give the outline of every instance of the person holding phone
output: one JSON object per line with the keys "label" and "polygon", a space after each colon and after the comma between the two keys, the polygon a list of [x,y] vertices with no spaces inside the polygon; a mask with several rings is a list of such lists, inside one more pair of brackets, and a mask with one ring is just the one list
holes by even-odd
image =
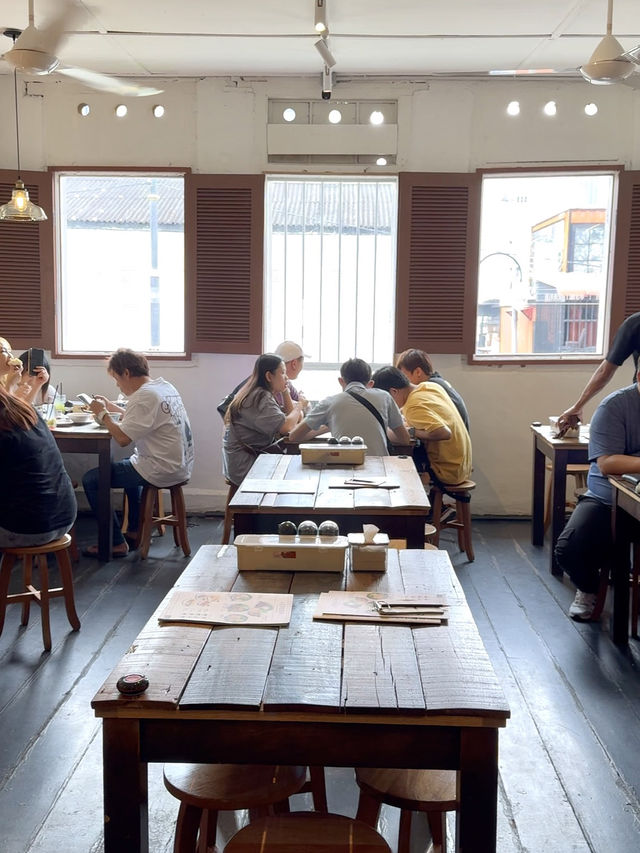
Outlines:
{"label": "person holding phone", "polygon": [[[125,410],[101,395],[95,395],[88,406],[98,421],[121,447],[135,446],[130,458],[111,462],[111,487],[124,489],[128,497],[129,519],[128,536],[137,531],[142,488],[149,484],[163,489],[190,479],[194,458],[193,438],[189,421],[182,399],[174,386],[162,378],[152,379],[149,374],[149,365],[146,356],[129,349],[119,349],[109,359],[107,369],[119,389],[129,399]],[[97,514],[99,469],[94,467],[83,476],[83,487],[92,510]],[[116,558],[126,556],[130,547],[114,518],[112,555]],[[87,556],[98,557],[98,545],[92,545],[82,551]],[[110,414],[121,414],[121,421],[114,420]]]}
{"label": "person holding phone", "polygon": [[48,373],[48,381],[40,386],[40,395],[36,394],[35,398],[36,404],[52,404],[56,396],[56,388],[50,384],[50,364],[43,350],[39,348],[32,348],[22,353],[19,358],[23,365],[23,381],[25,385],[31,383],[34,377],[38,376],[42,368]]}
{"label": "person holding phone", "polygon": [[[0,384],[4,387],[9,389],[11,393],[36,406],[39,393],[42,394],[42,388],[49,388],[48,382],[49,378],[48,363],[35,367],[32,375],[26,374],[23,368],[25,362],[22,358],[18,359],[13,355],[10,343],[4,338],[0,337]],[[43,354],[43,362],[47,361]]]}

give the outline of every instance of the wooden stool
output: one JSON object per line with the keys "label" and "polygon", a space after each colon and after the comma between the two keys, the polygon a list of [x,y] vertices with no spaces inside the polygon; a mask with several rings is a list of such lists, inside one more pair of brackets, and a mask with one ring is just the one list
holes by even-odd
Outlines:
{"label": "wooden stool", "polygon": [[225,847],[225,853],[391,853],[390,848],[382,837],[367,824],[341,815],[311,812],[297,812],[256,820],[235,834]]}
{"label": "wooden stool", "polygon": [[166,488],[170,491],[171,501],[171,514],[158,516],[154,515],[154,508],[158,499],[159,487],[151,486],[144,486],[141,502],[138,543],[141,559],[146,559],[149,550],[152,530],[153,526],[164,525],[173,527],[174,541],[177,547],[181,547],[185,556],[189,556],[191,552],[187,532],[187,525],[186,510],[182,488],[189,481],[186,481]]}
{"label": "wooden stool", "polygon": [[411,811],[426,812],[432,837],[434,853],[446,853],[446,838],[445,813],[458,808],[456,789],[456,772],[441,770],[420,770],[356,769],[356,780],[360,790],[357,818],[375,828],[382,802],[401,809],[397,853],[410,853]]}
{"label": "wooden stool", "polygon": [[[575,480],[574,495],[587,488],[587,477],[590,467],[588,464],[567,464],[566,470],[567,476],[573,476]],[[547,481],[545,493],[544,516],[544,531],[547,532],[551,522],[551,499],[552,479],[553,479],[551,462],[547,460],[544,468],[549,475]],[[576,501],[566,501],[566,508],[573,510],[576,505]]]}
{"label": "wooden stool", "polygon": [[164,769],[164,785],[181,803],[177,822],[173,853],[214,853],[216,836],[218,812],[248,809],[257,816],[267,816],[270,807],[280,806],[288,812],[288,797],[301,791],[306,783],[306,767],[247,765],[180,764],[165,764]]}
{"label": "wooden stool", "polygon": [[[0,635],[3,629],[7,604],[22,603],[21,625],[28,625],[31,601],[35,601],[41,607],[41,620],[44,649],[49,652],[52,646],[50,627],[49,599],[63,596],[68,620],[73,630],[80,630],[80,621],[76,612],[74,600],[72,571],[69,553],[71,538],[68,533],[60,538],[39,546],[27,546],[4,549],[0,563]],[[16,594],[8,594],[11,571],[18,557],[23,559],[23,581],[24,591]],[[62,587],[50,589],[47,559],[49,553],[55,553],[61,577]],[[32,572],[34,556],[39,569],[40,589],[35,588],[32,584]]]}
{"label": "wooden stool", "polygon": [[472,543],[470,504],[470,493],[476,486],[475,482],[467,480],[459,484],[451,485],[445,485],[447,491],[455,500],[455,519],[443,518],[443,493],[438,486],[432,484],[434,498],[433,502],[432,523],[437,529],[434,539],[434,544],[439,547],[439,538],[441,530],[448,528],[456,529],[458,533],[458,545],[460,550],[466,552],[467,557],[470,562],[474,561],[474,553]]}
{"label": "wooden stool", "polygon": [[231,515],[229,504],[239,487],[228,480],[225,480],[229,487],[225,507],[224,522],[222,544],[229,544],[232,524],[232,513]]}

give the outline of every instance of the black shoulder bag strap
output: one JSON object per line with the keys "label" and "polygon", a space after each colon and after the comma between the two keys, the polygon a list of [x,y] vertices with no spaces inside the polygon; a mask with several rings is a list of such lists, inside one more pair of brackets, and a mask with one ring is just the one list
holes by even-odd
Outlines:
{"label": "black shoulder bag strap", "polygon": [[370,403],[367,399],[359,395],[352,391],[347,390],[346,393],[363,405],[367,409],[368,409],[378,422],[382,428],[386,443],[387,448],[389,455],[392,455],[392,445],[388,438],[387,433],[386,426],[380,413],[374,405]]}

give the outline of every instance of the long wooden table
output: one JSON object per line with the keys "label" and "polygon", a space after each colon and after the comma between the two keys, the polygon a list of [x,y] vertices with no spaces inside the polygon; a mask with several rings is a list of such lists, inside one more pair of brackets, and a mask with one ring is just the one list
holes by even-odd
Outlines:
{"label": "long wooden table", "polygon": [[566,480],[568,464],[588,464],[588,432],[582,428],[580,438],[570,438],[556,439],[551,437],[551,430],[549,426],[537,426],[531,425],[533,439],[533,487],[532,510],[532,545],[541,547],[544,543],[545,462],[545,458],[549,459],[552,465],[551,502],[551,529],[550,572],[557,575],[562,574],[562,570],[556,561],[554,552],[557,540],[565,525],[566,505]]}
{"label": "long wooden table", "polygon": [[[147,853],[147,762],[201,762],[456,769],[460,771],[456,851],[490,853],[496,849],[498,732],[509,716],[508,706],[446,552],[442,551],[390,551],[388,572],[382,573],[237,572],[235,547],[210,545],[201,547],[175,585],[176,589],[294,593],[294,608],[288,627],[260,628],[157,625],[157,610],[91,702],[103,724],[105,853]],[[449,622],[442,626],[386,625],[312,621],[319,591],[341,589],[445,594],[449,605]],[[150,686],[141,697],[125,697],[116,690],[117,678],[130,673],[146,673]]]}
{"label": "long wooden table", "polygon": [[98,484],[98,555],[100,560],[107,561],[111,558],[113,520],[111,497],[111,437],[108,431],[94,423],[89,424],[54,428],[52,433],[61,452],[94,454],[98,456],[99,479]]}
{"label": "long wooden table", "polygon": [[[308,518],[318,521],[330,518],[338,523],[341,533],[361,532],[363,523],[373,523],[392,538],[406,538],[408,548],[424,548],[424,527],[430,507],[426,493],[410,456],[365,457],[364,465],[350,466],[317,466],[303,465],[299,455],[283,456],[266,454],[258,456],[246,479],[271,480],[309,480],[315,485],[312,493],[250,492],[239,490],[230,502],[235,534],[265,532],[275,533],[279,522],[287,518],[297,523]],[[330,482],[352,478],[383,478],[399,485],[394,489],[377,488],[351,489],[331,487]]]}

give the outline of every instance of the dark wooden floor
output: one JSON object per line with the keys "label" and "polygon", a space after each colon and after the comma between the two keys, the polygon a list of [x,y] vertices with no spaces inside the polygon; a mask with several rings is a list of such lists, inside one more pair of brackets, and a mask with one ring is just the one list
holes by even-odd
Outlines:
{"label": "dark wooden floor", "polygon": [[[474,526],[475,562],[468,565],[451,540],[443,541],[458,572],[487,647],[511,704],[512,718],[500,739],[499,853],[590,851],[597,853],[636,853],[640,848],[640,643],[632,640],[627,653],[612,647],[607,630],[607,613],[601,624],[576,624],[565,615],[574,593],[570,586],[548,575],[548,551],[531,547],[527,521],[475,521]],[[97,853],[102,850],[100,725],[90,710],[90,699],[184,567],[170,536],[154,541],[148,561],[142,562],[134,556],[104,565],[84,558],[75,570],[76,601],[83,629],[70,634],[61,601],[52,603],[53,652],[42,653],[39,613],[35,612],[27,629],[19,627],[20,607],[10,607],[0,645],[0,853],[34,852]],[[160,767],[150,768],[151,851],[169,853],[177,804],[163,788]],[[335,811],[354,814],[357,793],[349,770],[329,772],[329,806]],[[194,518],[189,533],[194,550],[203,543],[220,541],[221,519]],[[396,816],[392,808],[383,815],[382,830],[392,838]],[[221,827],[226,836],[243,816],[228,816]],[[91,521],[80,519],[80,539],[90,537]],[[415,850],[424,850],[422,827],[419,823]]]}

